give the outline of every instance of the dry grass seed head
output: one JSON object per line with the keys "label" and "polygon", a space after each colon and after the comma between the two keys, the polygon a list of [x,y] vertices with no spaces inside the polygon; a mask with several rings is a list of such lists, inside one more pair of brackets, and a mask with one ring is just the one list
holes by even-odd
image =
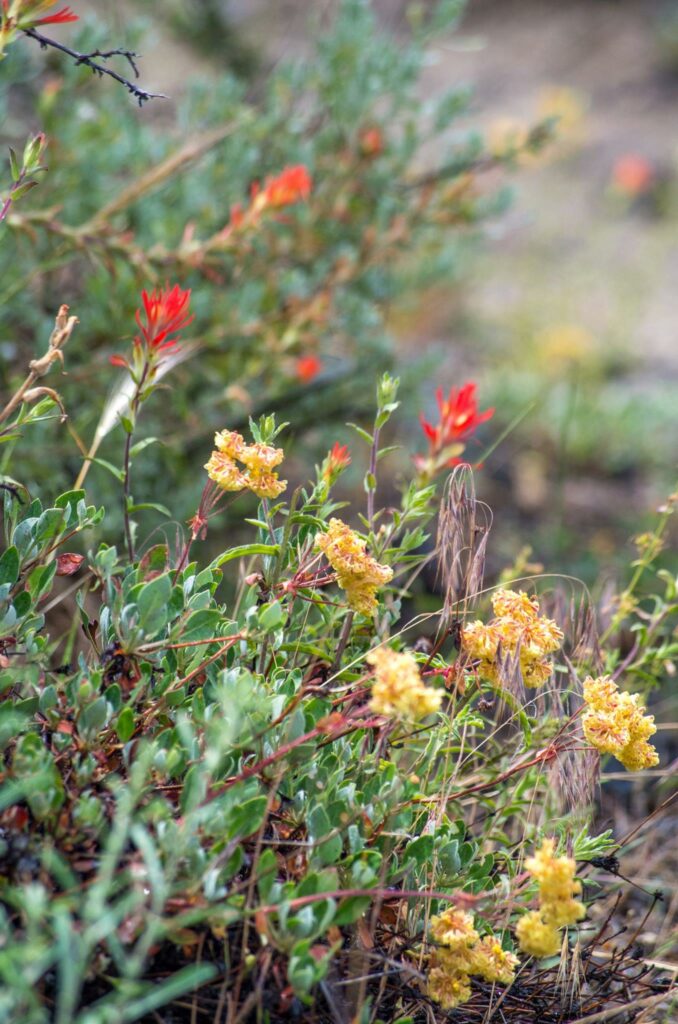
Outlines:
{"label": "dry grass seed head", "polygon": [[476,499],[473,475],[469,466],[459,466],[449,477],[444,488],[438,518],[436,553],[439,570],[439,578],[444,596],[443,610],[441,616],[441,630],[446,630],[457,613],[460,604],[473,599],[482,590],[487,540],[492,523],[492,513],[488,506]]}

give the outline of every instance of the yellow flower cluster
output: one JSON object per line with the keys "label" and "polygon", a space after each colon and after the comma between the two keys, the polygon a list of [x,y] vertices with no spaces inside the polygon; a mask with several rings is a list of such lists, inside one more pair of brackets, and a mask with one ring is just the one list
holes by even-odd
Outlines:
{"label": "yellow flower cluster", "polygon": [[510,952],[503,949],[496,936],[490,935],[480,938],[471,915],[464,911],[452,907],[431,919],[431,935],[441,947],[432,955],[428,975],[428,994],[445,1009],[452,1009],[468,1000],[471,995],[470,976],[475,975],[491,983],[510,984],[514,979],[518,958]]}
{"label": "yellow flower cluster", "polygon": [[417,720],[438,710],[442,701],[442,692],[423,683],[416,660],[410,652],[397,652],[388,647],[379,647],[368,654],[366,659],[369,664],[375,667],[375,681],[373,685],[370,706],[375,713],[390,716],[400,716],[409,720]]}
{"label": "yellow flower cluster", "polygon": [[574,897],[581,893],[581,883],[574,878],[576,866],[572,858],[555,856],[555,840],[545,838],[541,847],[534,856],[526,860],[526,868],[539,884],[539,909],[523,915],[516,926],[516,934],[522,951],[531,956],[542,957],[554,955],[560,948],[559,928],[576,923],[586,915],[585,906]]}
{"label": "yellow flower cluster", "polygon": [[540,616],[538,600],[522,592],[500,589],[493,595],[492,602],[495,617],[487,625],[478,620],[468,624],[462,631],[462,646],[471,657],[479,660],[478,670],[480,675],[492,682],[498,682],[500,675],[498,653],[514,655],[519,652],[520,667],[525,685],[535,687],[542,685],[551,675],[553,667],[548,655],[559,649],[563,639],[563,633],[554,621]]}
{"label": "yellow flower cluster", "polygon": [[656,732],[653,716],[644,714],[645,708],[640,703],[639,694],[630,694],[619,690],[616,683],[607,675],[595,679],[588,677],[584,683],[584,699],[588,707],[582,718],[582,726],[586,740],[602,753],[614,755],[628,770],[635,771],[654,766],[660,761],[657,752],[647,739]]}
{"label": "yellow flower cluster", "polygon": [[287,481],[279,480],[278,474],[272,470],[282,462],[284,455],[283,450],[260,443],[247,445],[240,433],[224,430],[215,434],[215,449],[205,467],[210,478],[225,491],[237,491],[248,489],[261,498],[276,498],[286,489]]}
{"label": "yellow flower cluster", "polygon": [[371,615],[377,608],[376,591],[392,579],[394,571],[389,567],[378,563],[366,550],[366,542],[342,520],[331,518],[327,532],[316,537],[316,547],[322,551],[336,573],[339,586],[346,591],[347,601],[352,609],[365,615]]}

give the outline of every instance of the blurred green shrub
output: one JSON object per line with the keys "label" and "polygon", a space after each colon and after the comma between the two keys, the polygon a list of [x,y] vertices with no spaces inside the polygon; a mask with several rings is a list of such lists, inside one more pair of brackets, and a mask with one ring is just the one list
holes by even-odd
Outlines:
{"label": "blurred green shrub", "polygon": [[[462,85],[434,103],[419,98],[418,81],[431,33],[451,26],[462,5],[443,3],[402,44],[379,33],[368,2],[345,0],[311,58],[281,66],[253,92],[233,74],[183,83],[176,105],[157,100],[139,111],[113,83],[102,82],[93,91],[90,72],[54,55],[42,73],[25,44],[12,47],[4,63],[0,99],[8,134],[22,136],[27,121],[38,120],[48,136],[49,176],[8,216],[0,259],[0,319],[6,340],[2,384],[9,387],[62,301],[82,313],[81,344],[73,347],[62,391],[73,430],[85,446],[96,425],[78,398],[84,387],[103,398],[112,381],[107,359],[131,324],[140,288],[172,278],[192,290],[200,352],[190,367],[174,375],[172,396],[153,428],[171,447],[159,467],[182,481],[210,430],[245,422],[247,414],[294,405],[297,429],[348,414],[358,418],[366,400],[365,382],[391,358],[383,313],[425,275],[441,281],[459,273],[464,248],[479,222],[502,207],[506,194],[485,188],[477,174],[494,162],[484,154],[480,137],[459,120],[468,113],[469,93]],[[291,165],[305,165],[314,179],[311,197],[232,243],[224,240],[233,207],[248,205],[253,185]],[[48,428],[25,456],[27,474],[37,474],[46,462],[61,486],[73,484],[73,466]],[[104,26],[84,24],[74,44],[84,51],[107,45]],[[428,175],[417,172],[424,147],[435,148],[439,169]],[[179,494],[180,516],[187,512],[195,497]],[[131,29],[127,44],[143,45]],[[540,144],[537,132],[527,144]]]}

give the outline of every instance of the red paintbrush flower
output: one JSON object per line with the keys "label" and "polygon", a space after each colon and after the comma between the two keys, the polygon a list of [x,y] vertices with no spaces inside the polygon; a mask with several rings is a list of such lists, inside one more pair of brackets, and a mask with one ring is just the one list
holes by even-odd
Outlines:
{"label": "red paintbrush flower", "polygon": [[154,290],[152,292],[142,291],[143,310],[136,310],[136,320],[142,336],[135,339],[135,345],[145,345],[148,350],[157,353],[175,346],[178,339],[170,337],[191,323],[194,317],[188,313],[191,290],[182,290],[177,284],[170,288],[167,284],[164,289]]}
{"label": "red paintbrush flower", "polygon": [[436,397],[440,414],[440,419],[437,425],[433,426],[424,419],[423,414],[419,415],[422,426],[432,448],[438,450],[466,438],[481,424],[493,416],[494,408],[479,413],[475,394],[477,385],[473,382],[469,382],[459,389],[451,388],[448,398],[444,398],[442,388],[437,388]]}
{"label": "red paintbrush flower", "polygon": [[295,366],[295,374],[299,381],[306,383],[310,382],[320,373],[323,368],[323,363],[316,355],[307,355],[297,358]]}
{"label": "red paintbrush flower", "polygon": [[323,462],[321,472],[321,478],[330,485],[334,483],[337,478],[351,463],[351,456],[347,446],[335,442],[332,448],[328,453]]}
{"label": "red paintbrush flower", "polygon": [[262,189],[256,183],[252,189],[252,196],[258,207],[281,207],[293,204],[301,200],[308,200],[312,187],[312,179],[306,167],[302,165],[287,166],[279,175],[267,178]]}
{"label": "red paintbrush flower", "polygon": [[79,20],[79,16],[71,11],[70,7],[66,7],[55,13],[36,20],[33,24],[37,25],[41,25],[53,23],[61,23],[74,22]]}
{"label": "red paintbrush flower", "polygon": [[426,456],[419,455],[415,456],[415,463],[420,472],[431,478],[442,469],[459,464],[461,455],[465,447],[464,441],[468,439],[478,426],[492,417],[496,411],[492,408],[479,412],[476,396],[476,384],[470,381],[458,389],[453,387],[445,399],[442,388],[438,388],[436,395],[439,412],[439,421],[434,425],[430,423],[420,413],[420,423],[429,443],[429,450]]}

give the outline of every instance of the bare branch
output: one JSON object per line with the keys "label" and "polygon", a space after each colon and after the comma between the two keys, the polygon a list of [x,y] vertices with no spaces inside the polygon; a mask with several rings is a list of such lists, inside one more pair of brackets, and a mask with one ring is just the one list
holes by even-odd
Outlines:
{"label": "bare branch", "polygon": [[152,93],[142,88],[101,62],[116,56],[121,56],[128,62],[134,73],[135,77],[139,77],[139,71],[135,60],[139,55],[132,51],[122,48],[118,48],[107,51],[95,50],[90,53],[81,53],[31,28],[23,30],[25,35],[36,40],[43,49],[52,48],[73,58],[76,64],[87,66],[100,77],[108,76],[124,86],[138,102],[140,107],[147,101],[154,98],[167,98],[166,94]]}

